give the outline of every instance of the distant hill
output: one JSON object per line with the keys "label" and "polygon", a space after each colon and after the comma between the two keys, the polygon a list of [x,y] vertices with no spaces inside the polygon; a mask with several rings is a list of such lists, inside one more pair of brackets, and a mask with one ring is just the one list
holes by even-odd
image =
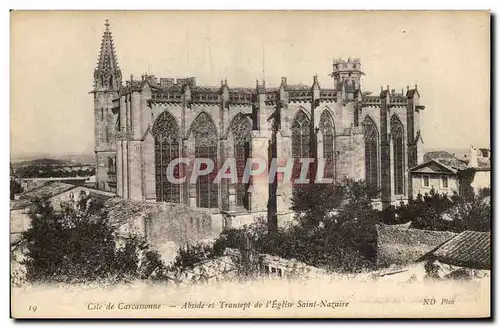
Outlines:
{"label": "distant hill", "polygon": [[37,166],[59,165],[64,165],[69,164],[69,162],[65,160],[54,159],[48,158],[42,158],[40,159],[26,160],[18,162],[12,164],[13,167],[21,167],[30,165]]}
{"label": "distant hill", "polygon": [[11,163],[14,168],[28,166],[44,166],[51,165],[49,166],[64,165],[95,165],[95,160],[94,155],[85,155],[78,154],[74,155],[47,156],[34,157],[36,156],[24,158],[11,159]]}

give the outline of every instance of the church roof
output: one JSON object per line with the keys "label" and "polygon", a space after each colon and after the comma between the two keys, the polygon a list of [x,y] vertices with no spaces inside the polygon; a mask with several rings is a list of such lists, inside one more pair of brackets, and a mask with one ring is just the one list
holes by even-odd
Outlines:
{"label": "church roof", "polygon": [[299,84],[295,84],[287,85],[286,89],[289,90],[308,90],[312,87],[304,84],[300,83]]}
{"label": "church roof", "polygon": [[191,90],[195,92],[219,92],[221,88],[222,87],[208,86],[198,86],[194,87],[191,87]]}

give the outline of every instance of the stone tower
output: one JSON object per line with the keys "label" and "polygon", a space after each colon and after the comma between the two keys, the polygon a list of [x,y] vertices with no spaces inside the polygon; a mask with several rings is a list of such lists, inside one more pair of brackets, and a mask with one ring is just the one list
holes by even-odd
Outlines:
{"label": "stone tower", "polygon": [[96,185],[98,189],[112,191],[116,186],[116,175],[115,171],[116,155],[116,143],[115,128],[118,118],[118,114],[114,109],[119,98],[119,91],[122,81],[122,74],[117,61],[111,32],[109,28],[109,24],[106,19],[105,30],[102,39],[97,67],[94,71],[94,83],[92,92],[94,96],[94,115],[96,170]]}
{"label": "stone tower", "polygon": [[333,70],[331,74],[334,80],[334,86],[337,93],[337,99],[341,99],[345,102],[357,99],[361,94],[361,76],[365,74],[361,70],[361,61],[357,58],[352,59],[348,57],[348,60],[336,59],[333,62]]}

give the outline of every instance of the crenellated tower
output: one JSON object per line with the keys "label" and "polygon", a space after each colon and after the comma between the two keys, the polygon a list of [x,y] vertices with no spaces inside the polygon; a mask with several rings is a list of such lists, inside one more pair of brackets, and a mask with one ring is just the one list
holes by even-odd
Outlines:
{"label": "crenellated tower", "polygon": [[92,92],[94,96],[94,116],[96,167],[96,185],[98,189],[113,191],[116,187],[116,172],[115,168],[116,164],[116,126],[119,125],[118,118],[118,112],[116,109],[119,97],[119,91],[122,81],[122,74],[117,61],[111,32],[109,26],[108,20],[106,20],[104,33],[102,39],[97,66],[94,71],[94,82]]}
{"label": "crenellated tower", "polygon": [[335,59],[333,62],[333,70],[331,74],[334,80],[334,87],[337,93],[337,99],[342,99],[344,103],[350,101],[357,99],[361,94],[361,76],[366,74],[362,73],[360,59],[356,58],[352,59],[349,57],[347,61],[340,59]]}

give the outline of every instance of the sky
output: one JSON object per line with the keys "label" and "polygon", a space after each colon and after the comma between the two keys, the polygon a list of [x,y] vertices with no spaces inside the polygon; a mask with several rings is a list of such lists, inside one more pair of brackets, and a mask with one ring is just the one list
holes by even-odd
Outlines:
{"label": "sky", "polygon": [[247,12],[89,11],[56,11],[18,12],[11,13],[11,156],[24,156],[39,154],[61,155],[71,153],[92,153],[94,145],[93,106],[92,86],[105,20],[109,20],[119,64],[124,78],[129,79],[132,73],[138,79],[143,72],[165,77],[195,76],[199,85],[219,85],[221,79],[227,78],[229,87],[255,85],[255,80],[265,77],[267,86],[277,86],[285,75],[289,84],[311,84],[316,73],[323,88],[333,88],[333,82],[330,76],[333,58],[360,57],[364,75],[361,89],[378,94],[382,85],[399,90],[417,84],[422,103],[426,108],[421,114],[421,129],[425,149],[467,148],[471,145],[490,147],[490,57],[489,14],[485,12],[309,12]]}

